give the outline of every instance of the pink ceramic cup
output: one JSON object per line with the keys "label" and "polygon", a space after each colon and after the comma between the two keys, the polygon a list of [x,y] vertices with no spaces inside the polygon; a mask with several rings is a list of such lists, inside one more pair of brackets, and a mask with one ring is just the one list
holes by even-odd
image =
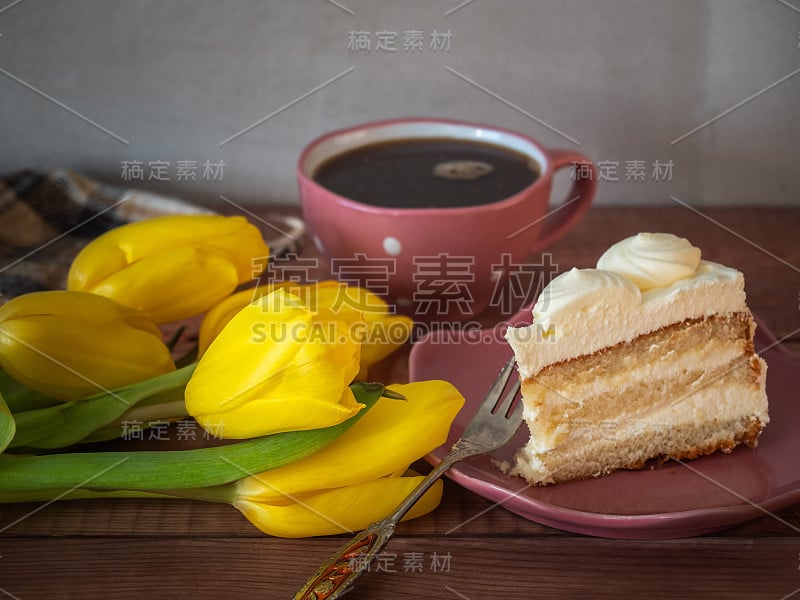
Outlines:
{"label": "pink ceramic cup", "polygon": [[[332,272],[342,280],[359,283],[381,294],[403,312],[424,320],[461,320],[480,313],[490,305],[503,264],[517,264],[564,236],[586,212],[595,194],[597,176],[595,168],[584,155],[576,151],[547,149],[531,138],[516,132],[496,127],[433,118],[404,118],[370,123],[329,133],[314,140],[302,151],[297,166],[300,198],[304,217],[324,261],[331,261]],[[365,145],[408,139],[447,138],[496,144],[528,156],[538,165],[539,177],[529,186],[508,198],[488,204],[448,208],[394,208],[378,207],[340,196],[319,184],[313,177],[318,168],[333,157]],[[550,207],[553,173],[575,163],[581,164],[582,177],[573,177],[573,188],[560,206]]]}

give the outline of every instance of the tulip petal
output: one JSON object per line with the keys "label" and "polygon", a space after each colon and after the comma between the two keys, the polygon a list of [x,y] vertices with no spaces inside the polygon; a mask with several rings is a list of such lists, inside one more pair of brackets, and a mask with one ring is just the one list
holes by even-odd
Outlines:
{"label": "tulip petal", "polygon": [[378,315],[384,315],[388,313],[388,305],[377,295],[364,288],[340,283],[338,286],[332,285],[319,288],[316,299],[317,306],[324,307],[337,311],[344,309],[356,310],[362,312],[367,320]]}
{"label": "tulip petal", "polygon": [[[242,498],[235,500],[234,505],[252,523],[263,532],[273,536],[293,538],[349,533],[364,529],[372,523],[388,516],[417,486],[423,478],[419,477],[382,478],[381,479],[306,495],[287,505],[277,506]],[[436,508],[441,500],[443,482],[437,481],[419,500],[403,520],[411,519],[424,515]]]}
{"label": "tulip petal", "polygon": [[13,300],[0,310],[0,366],[21,383],[46,395],[63,400],[70,400],[145,380],[174,370],[174,363],[155,326],[146,324],[144,318],[106,298],[78,292],[57,291],[29,294]]}
{"label": "tulip petal", "polygon": [[346,420],[361,409],[347,386],[358,371],[360,344],[350,336],[347,322],[338,319],[356,320],[361,313],[315,314],[306,307],[300,298],[283,290],[277,290],[242,309],[225,327],[203,356],[186,390],[186,408],[204,428],[215,427],[225,438],[242,438],[280,432],[332,426]]}
{"label": "tulip petal", "polygon": [[106,323],[111,324],[118,323],[120,318],[131,327],[159,337],[161,333],[156,325],[142,313],[91,293],[61,290],[53,290],[26,294],[11,300],[0,307],[0,323],[31,316],[50,315],[57,314],[69,319],[82,320],[88,323],[102,324]]}
{"label": "tulip petal", "polygon": [[338,402],[329,400],[320,401],[313,398],[276,398],[252,399],[241,405],[228,411],[222,410],[215,413],[196,415],[194,417],[201,427],[219,437],[227,439],[247,439],[287,431],[300,431],[323,428],[339,424],[358,413],[365,406],[356,401],[350,389],[346,387]]}
{"label": "tulip petal", "polygon": [[225,258],[211,253],[205,249],[186,247],[166,251],[156,256],[146,257],[115,273],[87,291],[111,298],[129,307],[141,310],[158,323],[167,323],[198,314],[206,310],[233,291],[238,283],[235,267]]}
{"label": "tulip petal", "polygon": [[410,338],[413,327],[413,320],[407,317],[391,315],[387,304],[379,296],[361,287],[344,285],[338,288],[331,286],[320,289],[317,299],[318,305],[336,311],[344,309],[355,309],[362,313],[366,326],[362,342],[361,369],[357,377],[366,379],[369,367],[384,359],[401,346]]}
{"label": "tulip petal", "polygon": [[96,238],[82,250],[73,262],[68,277],[68,289],[82,289],[93,287],[125,265],[130,265],[144,258],[182,247],[207,247],[237,263],[237,270],[244,280],[252,279],[253,257],[268,257],[268,250],[257,228],[242,217],[227,217],[216,215],[174,215],[154,218],[130,223],[116,228]]}
{"label": "tulip petal", "polygon": [[445,442],[452,422],[464,403],[464,398],[452,384],[444,381],[425,381],[401,385],[393,385],[388,388],[405,396],[406,401],[383,398],[349,430],[324,450],[294,463],[251,477],[247,477],[237,482],[237,493],[241,496],[256,501],[274,504],[284,502],[286,497],[291,497],[314,491],[367,482],[404,469],[410,464]]}
{"label": "tulip petal", "polygon": [[208,312],[204,318],[199,331],[198,350],[201,357],[213,340],[236,313],[249,303],[277,289],[282,289],[299,297],[312,310],[327,309],[337,314],[347,311],[359,311],[365,325],[357,325],[353,332],[362,341],[360,368],[356,378],[367,379],[369,367],[379,362],[408,341],[413,329],[413,320],[408,317],[390,314],[388,306],[379,296],[365,289],[330,280],[326,280],[315,284],[299,285],[289,282],[278,283],[243,291],[226,298]]}
{"label": "tulip petal", "polygon": [[225,217],[214,215],[191,215],[162,217],[128,224],[112,230],[90,242],[74,260],[68,275],[68,289],[93,292],[111,297],[123,304],[143,310],[159,322],[175,321],[205,311],[234,290],[237,284],[254,279],[265,266],[268,249],[257,229],[241,217]]}
{"label": "tulip petal", "polygon": [[216,337],[233,317],[246,306],[267,294],[293,284],[290,282],[267,285],[241,291],[225,298],[210,309],[203,318],[198,335],[198,355],[202,356]]}
{"label": "tulip petal", "polygon": [[381,330],[371,334],[363,336],[367,345],[376,347],[371,352],[368,364],[373,364],[391,353],[397,346],[401,345],[410,337],[413,321],[405,317],[390,315],[388,306],[380,297],[366,289],[331,280],[327,280],[312,284],[299,285],[292,282],[281,282],[243,291],[226,298],[208,312],[201,325],[198,346],[201,355],[233,316],[247,304],[278,289],[282,289],[299,297],[312,310],[325,308],[334,312],[354,311],[362,314],[361,319],[367,323],[367,333],[373,323],[380,323]]}
{"label": "tulip petal", "polygon": [[235,407],[244,394],[250,393],[259,387],[264,377],[283,371],[303,346],[305,333],[311,326],[313,314],[298,298],[285,294],[274,300],[269,296],[248,305],[236,314],[217,337],[199,362],[194,374],[186,389],[186,404],[190,414],[195,417],[217,412],[223,404],[231,408]]}

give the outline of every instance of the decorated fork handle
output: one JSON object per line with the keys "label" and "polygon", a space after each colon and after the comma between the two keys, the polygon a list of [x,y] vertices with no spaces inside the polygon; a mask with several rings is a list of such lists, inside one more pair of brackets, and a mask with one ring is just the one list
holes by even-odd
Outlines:
{"label": "decorated fork handle", "polygon": [[386,545],[394,532],[396,524],[387,519],[374,523],[368,528],[358,534],[341,547],[334,556],[327,560],[294,597],[295,600],[333,600],[340,597],[352,589],[355,581],[363,572],[367,570],[374,559]]}
{"label": "decorated fork handle", "polygon": [[336,600],[352,589],[355,581],[368,569],[375,558],[386,545],[393,534],[397,524],[436,480],[456,462],[476,453],[473,449],[457,442],[450,454],[443,459],[397,508],[393,513],[384,519],[376,522],[347,542],[329,559],[323,564],[294,597],[294,600]]}

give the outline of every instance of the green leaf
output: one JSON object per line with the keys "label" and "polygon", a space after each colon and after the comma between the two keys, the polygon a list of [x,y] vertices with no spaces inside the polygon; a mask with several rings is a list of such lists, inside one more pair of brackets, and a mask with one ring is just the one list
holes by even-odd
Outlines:
{"label": "green leaf", "polygon": [[386,388],[381,396],[383,397],[396,400],[407,401],[407,397],[400,393]]}
{"label": "green leaf", "polygon": [[8,372],[0,369],[0,391],[3,395],[7,406],[12,413],[16,413],[59,405],[61,401],[46,396],[29,388],[15,380]]}
{"label": "green leaf", "polygon": [[175,360],[175,364],[178,369],[198,361],[198,352],[199,348],[196,342],[184,355],[180,357]]}
{"label": "green leaf", "polygon": [[173,335],[165,344],[171,353],[180,339],[180,338],[186,329],[186,325],[181,325],[173,334]]}
{"label": "green leaf", "polygon": [[112,424],[139,403],[157,394],[185,387],[196,365],[191,365],[178,370],[110,392],[102,393],[83,399],[60,404],[56,406],[17,413],[15,415],[17,431],[10,447],[17,447],[41,449],[53,449],[65,447],[80,442],[98,430]]}
{"label": "green leaf", "polygon": [[16,427],[14,418],[3,397],[2,393],[0,393],[0,453],[2,453],[8,446],[15,434]]}

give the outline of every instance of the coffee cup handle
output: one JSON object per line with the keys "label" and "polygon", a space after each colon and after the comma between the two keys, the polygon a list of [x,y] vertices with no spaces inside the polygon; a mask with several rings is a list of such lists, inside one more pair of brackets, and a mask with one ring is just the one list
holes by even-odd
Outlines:
{"label": "coffee cup handle", "polygon": [[542,233],[536,241],[534,250],[545,248],[565,235],[582,217],[589,207],[594,198],[597,186],[598,173],[594,164],[583,154],[572,150],[548,149],[547,151],[551,162],[553,173],[559,170],[576,164],[575,175],[572,188],[565,201],[554,208],[550,208],[547,213],[543,225]]}

